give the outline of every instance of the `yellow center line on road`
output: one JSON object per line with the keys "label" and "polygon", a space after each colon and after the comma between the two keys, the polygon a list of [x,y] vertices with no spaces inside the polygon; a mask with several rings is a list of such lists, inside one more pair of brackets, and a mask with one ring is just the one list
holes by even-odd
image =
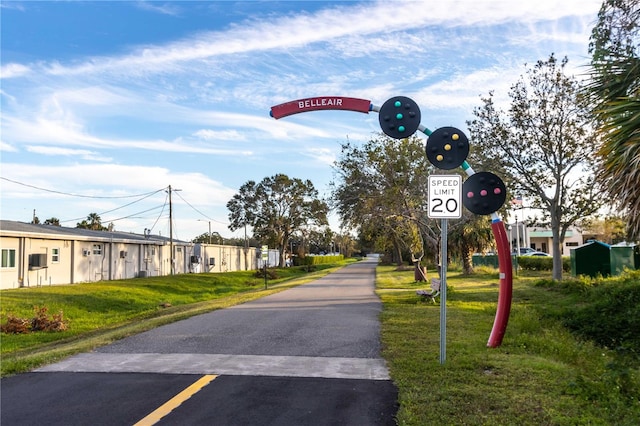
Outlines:
{"label": "yellow center line on road", "polygon": [[150,426],[155,424],[188,399],[207,385],[217,377],[217,375],[205,375],[179,393],[164,404],[142,419],[133,425],[135,426]]}

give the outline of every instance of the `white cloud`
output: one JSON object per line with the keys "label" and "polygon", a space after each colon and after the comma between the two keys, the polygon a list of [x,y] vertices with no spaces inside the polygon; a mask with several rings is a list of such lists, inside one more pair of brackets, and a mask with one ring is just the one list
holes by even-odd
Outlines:
{"label": "white cloud", "polygon": [[198,138],[209,141],[222,140],[241,141],[246,140],[246,136],[235,130],[227,130],[219,131],[208,129],[203,129],[196,131],[193,135]]}
{"label": "white cloud", "polygon": [[[313,15],[304,13],[260,21],[249,21],[233,25],[228,31],[202,33],[186,39],[160,46],[147,46],[120,57],[96,57],[77,65],[49,64],[44,71],[54,75],[75,75],[107,72],[121,74],[135,74],[174,71],[182,63],[235,54],[293,48],[315,43],[336,40],[349,36],[358,40],[376,33],[381,41],[382,34],[438,25],[447,27],[476,26],[504,23],[512,21],[529,22],[558,19],[578,14],[591,17],[600,7],[600,0],[567,0],[560,3],[554,0],[544,0],[533,2],[514,2],[510,0],[463,0],[458,1],[405,2],[401,3],[387,1],[358,3],[354,6],[341,5],[321,10]],[[396,36],[389,40],[397,44],[402,40]]]}
{"label": "white cloud", "polygon": [[310,157],[315,161],[323,164],[332,166],[336,159],[335,153],[333,150],[326,148],[312,148],[314,147],[306,149],[306,154]]}
{"label": "white cloud", "polygon": [[176,16],[180,15],[181,11],[180,7],[173,3],[164,3],[145,1],[138,1],[134,4],[140,9],[158,13],[167,15]]}
{"label": "white cloud", "polygon": [[34,153],[51,156],[61,156],[76,157],[79,159],[91,161],[108,162],[112,161],[112,158],[103,156],[96,152],[87,150],[47,146],[27,146],[27,151]]}
{"label": "white cloud", "polygon": [[4,65],[0,66],[0,79],[6,79],[20,77],[24,76],[30,73],[31,69],[27,66],[20,64],[14,63],[4,64]]}
{"label": "white cloud", "polygon": [[4,8],[7,9],[13,9],[21,11],[25,11],[25,8],[21,3],[13,1],[14,2],[5,2],[7,1],[0,3],[0,9]]}
{"label": "white cloud", "polygon": [[140,94],[116,87],[105,86],[96,86],[72,87],[62,89],[49,94],[47,102],[54,104],[101,107],[115,105],[119,108],[126,105],[139,103],[144,100],[140,98]]}
{"label": "white cloud", "polygon": [[[320,111],[276,120],[268,116],[270,106],[296,99],[325,95],[337,95],[368,99],[378,106],[393,95],[411,96],[421,107],[425,126],[460,125],[470,118],[473,107],[480,104],[479,97],[494,89],[497,99],[506,102],[509,88],[525,70],[524,63],[544,59],[553,51],[559,56],[585,52],[591,27],[602,0],[545,0],[518,2],[506,0],[401,1],[329,2],[318,11],[263,15],[254,12],[251,19],[233,22],[225,15],[225,30],[204,32],[166,42],[129,47],[117,45],[110,51],[124,53],[84,56],[2,65],[2,105],[0,150],[16,164],[2,164],[2,176],[38,186],[98,195],[144,193],[172,184],[188,202],[219,222],[211,225],[227,235],[225,204],[241,183],[282,172],[294,177],[310,178],[319,189],[329,178],[328,165],[332,164],[342,141],[362,142],[380,131],[378,115],[339,111]],[[68,219],[117,207],[122,200],[79,200],[3,183],[2,216],[16,218],[18,205],[29,214],[33,207]],[[174,199],[180,230],[192,229],[196,236],[207,228],[190,217],[202,217],[176,195]],[[175,14],[188,9],[187,3],[144,2],[137,5],[153,13]],[[139,232],[161,213],[154,210],[140,220],[131,218],[118,221],[116,228],[130,226]],[[166,195],[162,192],[147,207],[161,206]],[[579,67],[583,57],[569,57],[571,66]]]}
{"label": "white cloud", "polygon": [[[167,200],[166,188],[170,185],[174,191],[173,198],[174,218],[183,220],[185,224],[183,238],[191,238],[201,226],[197,224],[195,217],[209,217],[216,220],[218,228],[226,234],[226,204],[236,191],[201,173],[194,172],[180,173],[161,167],[109,164],[82,164],[59,166],[41,166],[13,163],[7,163],[2,166],[4,176],[11,176],[12,181],[27,183],[31,186],[25,186],[2,180],[2,195],[19,202],[2,204],[2,216],[14,219],[21,217],[30,218],[30,209],[35,208],[42,219],[54,216],[63,221],[65,226],[75,226],[75,222],[84,218],[91,212],[100,213],[104,223],[132,215],[131,221],[116,221],[116,229],[141,233],[144,227],[150,227],[160,217],[160,229],[167,229],[168,204],[162,209]],[[82,198],[77,195],[96,197],[117,197],[128,196],[132,194],[142,194],[137,198],[102,199],[98,198]],[[55,189],[56,193],[33,188]],[[157,191],[151,198],[141,196]],[[29,213],[25,210],[24,205],[30,205]]]}
{"label": "white cloud", "polygon": [[9,152],[18,152],[18,149],[11,145],[1,140],[0,141],[0,151]]}

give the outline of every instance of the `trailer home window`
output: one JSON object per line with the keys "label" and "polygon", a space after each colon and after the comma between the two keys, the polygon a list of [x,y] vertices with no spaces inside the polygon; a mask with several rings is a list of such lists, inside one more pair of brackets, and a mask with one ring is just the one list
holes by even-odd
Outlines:
{"label": "trailer home window", "polygon": [[102,245],[100,244],[93,244],[93,254],[96,255],[102,255]]}
{"label": "trailer home window", "polygon": [[15,256],[16,250],[14,249],[2,249],[1,254],[1,267],[4,268],[15,268]]}
{"label": "trailer home window", "polygon": [[52,255],[51,259],[52,263],[59,263],[60,259],[60,249],[58,248],[52,248],[51,251],[51,255]]}

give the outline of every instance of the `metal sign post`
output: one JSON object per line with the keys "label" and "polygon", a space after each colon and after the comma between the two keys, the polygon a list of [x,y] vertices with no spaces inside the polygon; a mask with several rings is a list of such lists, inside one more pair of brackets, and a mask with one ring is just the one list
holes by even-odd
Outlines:
{"label": "metal sign post", "polygon": [[267,245],[263,245],[261,248],[261,257],[263,262],[264,274],[264,279],[265,291],[267,288],[267,265],[269,257],[269,250]]}
{"label": "metal sign post", "polygon": [[446,311],[447,289],[447,283],[446,279],[447,269],[447,243],[448,219],[441,219],[441,265],[440,308],[440,364],[444,364],[446,360]]}
{"label": "metal sign post", "polygon": [[459,175],[430,175],[428,179],[429,194],[428,201],[428,218],[441,218],[441,235],[440,278],[441,283],[440,288],[440,364],[444,364],[446,360],[446,318],[447,282],[446,278],[447,270],[447,262],[448,256],[447,249],[448,219],[453,218],[461,218],[462,212],[462,177]]}

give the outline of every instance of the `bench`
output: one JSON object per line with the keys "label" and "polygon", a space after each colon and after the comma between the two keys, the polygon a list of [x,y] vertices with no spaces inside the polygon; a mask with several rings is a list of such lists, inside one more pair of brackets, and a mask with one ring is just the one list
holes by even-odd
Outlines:
{"label": "bench", "polygon": [[435,278],[431,278],[431,290],[417,290],[416,293],[419,297],[420,295],[423,300],[431,299],[432,302],[435,303],[435,299],[440,293],[441,280]]}

